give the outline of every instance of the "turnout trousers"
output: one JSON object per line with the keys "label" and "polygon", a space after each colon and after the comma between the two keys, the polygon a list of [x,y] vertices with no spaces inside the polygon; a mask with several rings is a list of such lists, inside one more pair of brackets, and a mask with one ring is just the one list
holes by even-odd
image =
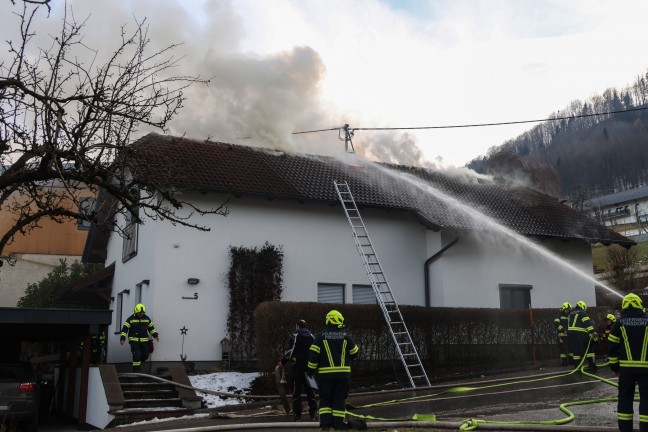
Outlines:
{"label": "turnout trousers", "polygon": [[314,420],[317,412],[317,404],[315,391],[311,388],[306,380],[304,371],[298,369],[293,366],[291,379],[292,389],[293,415],[295,419],[300,419],[302,414],[302,391],[305,391],[309,410],[309,417]]}
{"label": "turnout trousers", "polygon": [[141,365],[148,359],[149,355],[149,341],[145,342],[130,342],[130,346],[132,354],[132,364],[133,372],[140,372]]}
{"label": "turnout trousers", "polygon": [[589,332],[569,331],[567,341],[569,348],[569,355],[570,363],[577,366],[585,356],[589,364],[594,366],[595,360],[595,354],[590,346],[590,352],[587,350],[590,339]]}
{"label": "turnout trousers", "polygon": [[635,373],[626,369],[621,368],[619,375],[618,388],[618,406],[617,410],[619,431],[624,432],[633,432],[633,402],[635,395],[635,388],[638,383],[640,400],[639,407],[640,432],[648,432],[648,374],[644,373]]}
{"label": "turnout trousers", "polygon": [[345,421],[346,407],[346,400],[349,391],[350,381],[349,377],[332,378],[324,377],[320,373],[318,383],[319,387],[320,403],[319,413],[320,417],[320,427],[324,429],[332,427],[335,429],[347,429]]}

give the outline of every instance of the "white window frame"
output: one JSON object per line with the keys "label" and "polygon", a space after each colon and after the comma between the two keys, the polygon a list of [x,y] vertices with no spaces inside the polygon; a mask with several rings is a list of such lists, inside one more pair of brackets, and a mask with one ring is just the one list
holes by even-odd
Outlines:
{"label": "white window frame", "polygon": [[138,224],[133,222],[128,222],[123,231],[123,241],[122,262],[125,262],[137,255],[138,243]]}

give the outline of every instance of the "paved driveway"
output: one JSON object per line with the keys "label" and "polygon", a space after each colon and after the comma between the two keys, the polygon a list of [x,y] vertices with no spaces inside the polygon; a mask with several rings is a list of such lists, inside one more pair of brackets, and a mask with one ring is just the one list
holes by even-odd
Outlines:
{"label": "paved driveway", "polygon": [[[616,397],[616,387],[577,373],[565,376],[566,369],[553,368],[545,370],[499,377],[495,380],[486,378],[467,382],[452,383],[418,392],[406,391],[351,395],[348,402],[354,406],[350,411],[379,418],[409,418],[416,414],[435,414],[439,422],[458,424],[466,419],[481,419],[495,421],[548,421],[565,419],[567,415],[559,409],[561,403]],[[247,423],[273,423],[277,425],[292,419],[270,405],[239,406],[238,418],[209,418],[205,416],[147,424],[134,425],[115,429],[120,432],[133,432],[219,426],[236,425]],[[599,430],[616,430],[616,402],[601,402],[567,407],[574,413],[575,418],[566,426],[595,427]],[[596,372],[602,377],[616,382],[616,377],[605,367]],[[316,428],[316,424],[303,424],[305,430]],[[465,391],[455,391],[458,387],[470,387]],[[239,411],[244,408],[254,408],[247,411]],[[439,430],[432,427],[428,430]]]}

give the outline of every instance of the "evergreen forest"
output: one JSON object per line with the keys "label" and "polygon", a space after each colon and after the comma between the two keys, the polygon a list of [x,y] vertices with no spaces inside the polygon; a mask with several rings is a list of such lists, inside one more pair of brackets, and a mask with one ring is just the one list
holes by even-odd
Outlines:
{"label": "evergreen forest", "polygon": [[[546,121],[535,126],[519,136],[490,149],[486,155],[473,160],[466,166],[480,173],[507,175],[516,170],[510,166],[518,164],[527,173],[525,177],[534,183],[550,181],[554,186],[547,188],[540,185],[540,189],[574,202],[648,184],[648,71],[643,76],[639,75],[632,84],[623,89],[610,88],[601,94],[596,94],[588,100],[574,100],[566,107],[551,114]],[[533,175],[528,175],[528,170],[537,172]]]}

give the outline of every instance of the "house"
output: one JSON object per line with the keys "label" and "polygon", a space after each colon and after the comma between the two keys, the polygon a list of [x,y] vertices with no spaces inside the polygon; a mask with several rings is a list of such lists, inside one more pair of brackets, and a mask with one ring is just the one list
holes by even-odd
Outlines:
{"label": "house", "polygon": [[[108,363],[129,364],[131,351],[118,343],[120,327],[137,303],[144,302],[161,336],[151,360],[159,364],[178,362],[183,356],[199,365],[221,360],[221,340],[225,338],[229,301],[227,275],[230,264],[229,247],[258,247],[267,243],[283,249],[283,300],[363,303],[375,301],[349,226],[333,184],[334,180],[347,180],[397,302],[402,305],[527,308],[557,308],[563,301],[596,303],[590,245],[595,242],[631,246],[633,242],[548,196],[528,188],[461,172],[454,174],[415,167],[370,163],[344,152],[340,158],[285,153],[281,151],[151,134],[133,143],[131,149],[148,155],[149,164],[130,164],[133,177],[159,180],[199,207],[210,208],[227,201],[230,212],[226,217],[215,215],[195,216],[194,221],[212,228],[207,232],[146,218],[143,225],[128,226],[122,219],[117,222],[132,234],[126,240],[114,233],[107,235],[90,233],[86,260],[103,260],[108,268],[114,264],[111,293],[113,321],[109,329]],[[190,209],[179,210],[188,216]]]}
{"label": "house", "polygon": [[[76,260],[81,260],[84,247],[90,227],[90,223],[80,220],[65,220],[61,224],[49,218],[44,218],[39,221],[39,227],[24,234],[19,233],[15,235],[14,239],[3,249],[4,259],[9,261],[14,265],[4,265],[0,271],[0,307],[15,307],[19,299],[23,296],[28,285],[40,281],[64,259],[70,264]],[[6,232],[13,226],[16,217],[15,213],[0,208],[0,232]],[[95,199],[94,194],[89,190],[83,189],[78,191],[79,196],[78,201],[81,205],[87,205],[89,209],[93,204]],[[64,186],[57,182],[53,182],[47,186],[55,191],[60,190],[62,194],[66,193]],[[76,205],[71,199],[65,199],[65,203],[71,206]],[[6,202],[22,199],[16,194]]]}
{"label": "house", "polygon": [[648,234],[648,185],[636,188],[630,189],[596,197],[589,200],[588,206],[591,217],[606,226],[611,227],[627,236],[634,236],[644,234]]}

